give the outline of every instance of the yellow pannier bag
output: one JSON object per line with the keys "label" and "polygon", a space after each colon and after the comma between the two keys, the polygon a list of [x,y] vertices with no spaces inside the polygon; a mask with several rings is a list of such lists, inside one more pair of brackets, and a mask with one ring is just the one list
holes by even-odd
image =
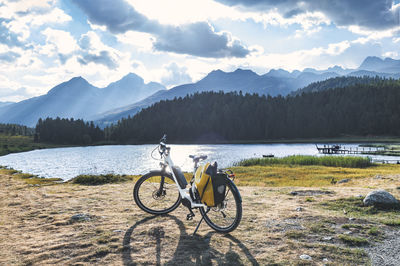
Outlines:
{"label": "yellow pannier bag", "polygon": [[200,165],[196,171],[195,176],[195,184],[201,200],[201,202],[208,206],[213,206],[215,205],[214,200],[214,194],[211,175],[212,175],[211,168],[213,167],[208,163],[204,165]]}

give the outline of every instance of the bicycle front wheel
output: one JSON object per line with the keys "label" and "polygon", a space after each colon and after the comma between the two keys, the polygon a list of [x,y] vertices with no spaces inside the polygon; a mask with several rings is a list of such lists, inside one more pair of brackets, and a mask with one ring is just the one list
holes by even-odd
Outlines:
{"label": "bicycle front wheel", "polygon": [[236,229],[240,222],[242,217],[242,206],[241,197],[239,192],[237,188],[233,182],[227,178],[226,193],[225,199],[219,206],[215,207],[200,208],[200,211],[205,220],[208,225],[216,231],[222,233],[228,233]]}
{"label": "bicycle front wheel", "polygon": [[155,171],[147,174],[141,177],[136,183],[134,187],[133,194],[134,200],[138,206],[140,208],[146,212],[158,215],[162,214],[166,214],[174,210],[180,205],[181,199],[178,188],[170,174],[164,173],[160,171]]}

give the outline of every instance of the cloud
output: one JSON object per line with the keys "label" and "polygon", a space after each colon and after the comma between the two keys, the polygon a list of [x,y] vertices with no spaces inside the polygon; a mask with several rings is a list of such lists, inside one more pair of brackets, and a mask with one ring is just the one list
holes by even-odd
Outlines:
{"label": "cloud", "polygon": [[58,30],[50,28],[47,28],[41,32],[42,34],[46,36],[46,42],[52,45],[51,46],[51,47],[54,51],[55,52],[63,54],[67,54],[71,53],[76,50],[78,46],[75,39],[74,38],[69,32],[61,30]]}
{"label": "cloud", "polygon": [[29,98],[33,96],[33,94],[29,92],[26,88],[22,87],[21,88],[14,90],[6,88],[0,88],[0,101],[18,101]]}
{"label": "cloud", "polygon": [[78,43],[81,49],[79,53],[80,55],[77,59],[78,62],[83,65],[86,65],[90,63],[101,64],[105,66],[110,69],[116,69],[118,66],[117,60],[118,58],[118,51],[107,46],[103,44],[101,40],[97,34],[92,31],[90,31],[82,35]]}
{"label": "cloud", "polygon": [[338,26],[345,26],[356,25],[371,29],[385,29],[395,27],[399,25],[399,20],[400,4],[394,5],[394,1],[382,0],[367,1],[363,0],[339,0],[335,1],[325,0],[284,0],[280,1],[272,0],[216,0],[219,2],[231,6],[235,6],[257,11],[268,11],[276,9],[286,17],[290,17],[307,12],[322,12]]}
{"label": "cloud", "polygon": [[174,62],[165,67],[165,72],[166,72],[161,79],[161,82],[167,87],[180,84],[190,83],[192,82],[192,78],[190,76],[187,72],[187,67],[180,67]]}
{"label": "cloud", "polygon": [[118,67],[118,65],[113,59],[108,51],[101,51],[100,54],[92,54],[88,53],[83,55],[83,56],[77,58],[78,62],[84,65],[86,65],[92,62],[96,64],[101,64],[109,68],[110,69],[114,69]]}
{"label": "cloud", "polygon": [[6,62],[10,63],[16,61],[17,58],[21,56],[20,54],[10,51],[11,52],[8,52],[0,53],[0,62]]}
{"label": "cloud", "polygon": [[94,1],[86,0],[72,0],[77,5],[87,14],[90,23],[106,26],[109,31],[116,34],[121,34],[130,31],[135,31],[149,33],[155,36],[155,40],[152,47],[157,50],[198,56],[203,57],[214,57],[218,58],[227,57],[244,57],[252,53],[247,47],[238,40],[235,40],[230,33],[224,32],[216,32],[214,28],[207,22],[203,22],[191,23],[178,26],[164,25],[155,20],[150,19],[138,12],[130,5],[126,2],[122,0],[109,1],[107,0]]}
{"label": "cloud", "polygon": [[9,22],[9,20],[1,19],[0,17],[0,43],[5,44],[10,47],[22,47],[25,45],[19,40],[19,36],[21,35],[11,32],[7,26],[7,22]]}

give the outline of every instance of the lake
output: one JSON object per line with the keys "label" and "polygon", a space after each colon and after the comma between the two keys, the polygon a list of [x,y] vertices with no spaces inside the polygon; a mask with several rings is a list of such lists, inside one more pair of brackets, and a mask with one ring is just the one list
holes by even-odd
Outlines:
{"label": "lake", "polygon": [[[108,173],[119,174],[143,174],[152,169],[159,169],[159,162],[151,158],[151,152],[157,145],[154,144],[150,145],[116,145],[46,149],[6,155],[0,157],[0,165],[10,167],[17,170],[47,178],[52,177],[61,178],[64,180],[68,180],[80,174],[104,174]],[[276,157],[280,157],[297,154],[308,155],[318,155],[318,152],[314,144],[229,144],[225,145],[171,145],[171,156],[175,165],[179,166],[185,171],[192,171],[193,164],[191,159],[187,157],[191,154],[204,154],[208,156],[208,161],[217,161],[220,168],[232,166],[232,164],[242,159],[256,157],[261,157],[266,154],[272,154]],[[373,156],[373,159],[400,159],[399,157]],[[347,147],[358,148],[358,144],[341,144]]]}

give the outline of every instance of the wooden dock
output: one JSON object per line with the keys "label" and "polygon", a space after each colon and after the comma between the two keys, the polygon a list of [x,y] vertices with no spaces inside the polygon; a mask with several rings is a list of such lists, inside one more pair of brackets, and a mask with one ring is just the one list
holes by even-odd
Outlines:
{"label": "wooden dock", "polygon": [[366,147],[358,148],[360,147],[352,148],[347,148],[343,146],[337,145],[324,145],[321,147],[315,144],[317,149],[319,153],[324,154],[374,154],[377,152],[382,150],[384,148],[371,148],[373,147],[365,148]]}

